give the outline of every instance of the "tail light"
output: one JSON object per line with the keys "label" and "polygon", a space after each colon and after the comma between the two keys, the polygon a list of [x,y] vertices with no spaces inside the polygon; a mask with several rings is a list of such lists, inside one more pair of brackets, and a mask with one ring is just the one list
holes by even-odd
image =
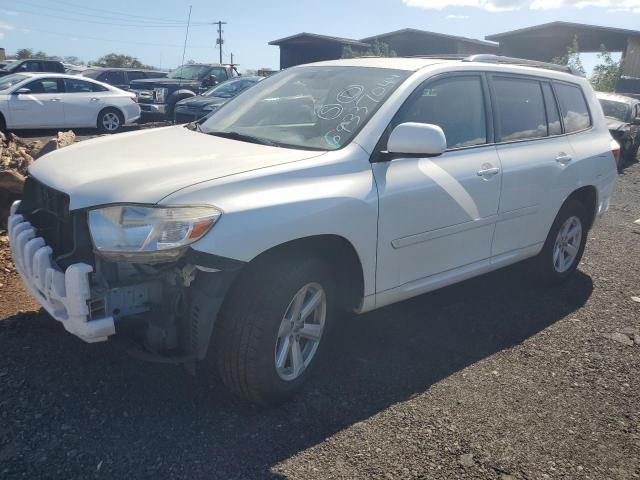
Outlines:
{"label": "tail light", "polygon": [[621,150],[620,145],[615,140],[611,140],[611,149],[613,156],[614,157],[616,166],[620,165]]}

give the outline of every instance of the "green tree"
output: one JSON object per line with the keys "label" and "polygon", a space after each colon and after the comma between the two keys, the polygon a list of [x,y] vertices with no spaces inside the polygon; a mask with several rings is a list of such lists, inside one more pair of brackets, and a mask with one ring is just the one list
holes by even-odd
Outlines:
{"label": "green tree", "polygon": [[16,59],[25,59],[32,58],[33,56],[33,50],[25,48],[17,50],[16,55],[15,54]]}
{"label": "green tree", "polygon": [[579,46],[577,36],[574,36],[572,44],[568,46],[565,54],[558,57],[554,57],[550,62],[561,65],[566,65],[579,72],[584,75],[586,73],[583,65],[580,58],[579,51]]}
{"label": "green tree", "polygon": [[118,68],[154,68],[148,66],[144,64],[134,57],[122,54],[111,53],[106,55],[105,55],[97,60],[94,65],[103,67]]}
{"label": "green tree", "polygon": [[396,57],[397,53],[390,48],[388,44],[376,40],[370,47],[365,50],[355,49],[351,46],[347,46],[343,48],[342,57],[340,58],[353,58],[365,56],[388,57]]}
{"label": "green tree", "polygon": [[605,45],[601,45],[599,55],[598,53],[599,64],[594,67],[590,80],[593,87],[596,91],[612,92],[614,89],[616,84],[622,73],[622,68],[621,61],[617,61],[613,60],[611,53],[606,49]]}

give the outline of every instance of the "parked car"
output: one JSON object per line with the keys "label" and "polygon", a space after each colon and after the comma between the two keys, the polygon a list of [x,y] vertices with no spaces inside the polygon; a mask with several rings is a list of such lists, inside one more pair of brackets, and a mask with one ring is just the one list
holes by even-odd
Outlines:
{"label": "parked car", "polygon": [[206,91],[201,95],[187,98],[178,102],[174,109],[174,121],[177,123],[186,123],[201,119],[215,111],[232,98],[254,85],[265,77],[256,76],[245,76],[228,80]]}
{"label": "parked car", "polygon": [[166,78],[135,80],[130,83],[132,90],[137,93],[143,116],[150,119],[160,119],[164,118],[173,119],[174,107],[178,101],[195,96],[222,82],[239,75],[233,66],[227,65],[211,64],[188,64],[170,72]]}
{"label": "parked car", "polygon": [[596,95],[602,107],[609,130],[612,136],[621,146],[621,153],[618,168],[621,169],[628,163],[636,160],[640,143],[640,100],[616,94],[601,92],[596,92]]}
{"label": "parked car", "polygon": [[48,154],[33,164],[22,201],[14,204],[9,221],[10,243],[17,269],[31,293],[71,333],[90,343],[118,336],[137,342],[136,353],[144,357],[217,371],[231,392],[258,404],[278,403],[299,389],[319,361],[331,324],[340,321],[339,309],[363,313],[524,260],[530,272],[547,285],[566,281],[578,267],[592,223],[608,209],[617,174],[615,160],[620,148],[611,138],[602,111],[587,79],[547,65],[484,54],[466,59],[370,58],[329,61],[287,69],[256,84],[250,94],[235,96],[204,122],[140,131],[94,140]]}
{"label": "parked car", "polygon": [[18,60],[4,61],[2,66],[0,69],[0,77],[3,76],[16,73],[35,72],[65,73],[65,68],[61,62],[52,60],[34,59],[26,59],[22,60]]}
{"label": "parked car", "polygon": [[83,127],[96,128],[105,133],[116,133],[124,127],[137,121],[140,116],[140,109],[135,100],[135,95],[96,81],[75,76],[58,74],[47,74],[21,73],[0,78],[0,129],[70,128]]}
{"label": "parked car", "polygon": [[164,78],[169,73],[155,70],[134,69],[120,68],[97,68],[93,67],[82,71],[80,75],[102,82],[112,85],[125,90],[130,89],[132,80]]}

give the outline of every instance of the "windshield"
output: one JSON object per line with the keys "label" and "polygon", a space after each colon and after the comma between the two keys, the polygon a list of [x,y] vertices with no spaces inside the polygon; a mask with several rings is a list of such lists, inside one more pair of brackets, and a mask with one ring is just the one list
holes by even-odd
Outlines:
{"label": "windshield", "polygon": [[235,96],[249,87],[258,82],[254,79],[239,79],[227,81],[203,93],[203,96],[211,97],[230,98]]}
{"label": "windshield", "polygon": [[28,78],[28,76],[21,74],[12,74],[4,77],[0,77],[0,91],[8,89],[22,81]]}
{"label": "windshield", "polygon": [[601,99],[600,102],[605,116],[624,122],[628,121],[628,117],[630,112],[630,105],[625,103],[608,100]]}
{"label": "windshield", "polygon": [[334,150],[346,145],[368,121],[378,108],[412,72],[380,68],[331,66],[308,66],[288,69],[258,83],[246,94],[235,97],[200,126],[204,133],[234,133],[261,139],[278,145],[311,149]]}
{"label": "windshield", "polygon": [[206,74],[210,69],[210,67],[203,65],[184,65],[170,72],[167,76],[167,78],[179,79],[188,80],[197,80]]}

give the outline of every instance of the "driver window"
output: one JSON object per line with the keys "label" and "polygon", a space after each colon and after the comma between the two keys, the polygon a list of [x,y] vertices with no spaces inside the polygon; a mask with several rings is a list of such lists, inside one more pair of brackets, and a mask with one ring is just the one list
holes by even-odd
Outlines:
{"label": "driver window", "polygon": [[419,87],[406,102],[394,120],[393,125],[408,122],[414,122],[438,125],[442,128],[446,136],[448,148],[457,148],[483,144],[487,143],[487,133],[485,107],[481,76],[456,76],[434,81],[429,81]]}

